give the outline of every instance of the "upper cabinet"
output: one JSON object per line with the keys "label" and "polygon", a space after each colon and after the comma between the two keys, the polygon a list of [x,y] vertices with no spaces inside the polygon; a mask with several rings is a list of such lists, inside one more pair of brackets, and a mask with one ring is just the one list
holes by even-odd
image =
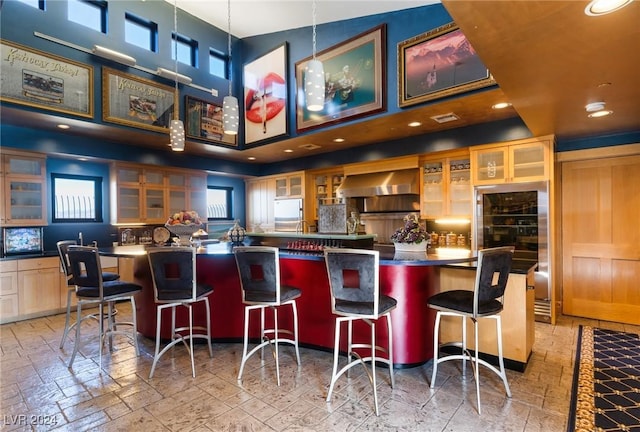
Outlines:
{"label": "upper cabinet", "polygon": [[271,231],[275,229],[274,210],[274,200],[276,197],[276,180],[272,177],[260,177],[246,180],[246,229],[252,232],[267,231]]}
{"label": "upper cabinet", "polygon": [[553,136],[532,139],[519,141],[499,146],[492,145],[480,146],[472,148],[471,153],[473,172],[473,183],[477,185],[546,180],[550,178],[551,166],[551,158],[553,143]]}
{"label": "upper cabinet", "polygon": [[276,198],[299,198],[304,197],[304,183],[305,177],[304,172],[300,171],[301,172],[291,173],[284,176],[279,176],[275,178],[275,192]]}
{"label": "upper cabinet", "polygon": [[3,197],[0,201],[0,224],[4,226],[39,226],[47,224],[46,200],[46,180],[45,173],[46,157],[32,154],[28,155],[11,151],[3,151],[2,158],[2,170],[0,174],[0,187],[3,193]]}
{"label": "upper cabinet", "polygon": [[111,223],[131,223],[164,224],[170,215],[181,210],[195,210],[202,218],[206,219],[206,174],[198,172],[163,170],[158,168],[132,164],[126,164],[114,163],[111,170],[112,208]]}
{"label": "upper cabinet", "polygon": [[472,214],[472,193],[470,160],[468,152],[444,154],[437,158],[426,158],[421,161],[422,192],[421,209],[421,217],[429,219],[447,217],[470,218]]}

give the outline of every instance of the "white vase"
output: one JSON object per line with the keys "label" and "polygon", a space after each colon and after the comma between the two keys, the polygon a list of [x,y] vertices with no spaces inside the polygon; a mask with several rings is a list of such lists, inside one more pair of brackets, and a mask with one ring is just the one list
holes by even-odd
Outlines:
{"label": "white vase", "polygon": [[394,241],[394,246],[396,251],[405,252],[426,252],[427,244],[426,240],[419,243],[395,243]]}

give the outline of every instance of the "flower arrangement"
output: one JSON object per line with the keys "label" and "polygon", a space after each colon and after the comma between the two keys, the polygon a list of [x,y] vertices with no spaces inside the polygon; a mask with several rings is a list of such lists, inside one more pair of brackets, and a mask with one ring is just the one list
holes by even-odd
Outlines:
{"label": "flower arrangement", "polygon": [[394,243],[419,244],[424,241],[426,242],[430,237],[424,226],[419,223],[419,219],[417,214],[408,214],[403,218],[404,222],[404,226],[398,229],[392,234],[391,239]]}
{"label": "flower arrangement", "polygon": [[190,211],[183,210],[175,213],[171,216],[169,218],[165,224],[166,226],[183,225],[189,226],[194,225],[202,225],[202,222],[197,212],[192,210]]}

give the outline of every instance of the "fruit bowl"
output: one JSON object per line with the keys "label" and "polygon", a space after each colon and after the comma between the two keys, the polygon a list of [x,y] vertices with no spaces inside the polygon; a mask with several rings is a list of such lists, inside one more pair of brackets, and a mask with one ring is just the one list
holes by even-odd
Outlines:
{"label": "fruit bowl", "polygon": [[201,228],[201,224],[192,224],[188,225],[182,224],[177,224],[173,225],[167,224],[165,226],[173,235],[178,236],[179,240],[181,246],[189,246],[192,244],[190,242],[192,234],[199,230]]}

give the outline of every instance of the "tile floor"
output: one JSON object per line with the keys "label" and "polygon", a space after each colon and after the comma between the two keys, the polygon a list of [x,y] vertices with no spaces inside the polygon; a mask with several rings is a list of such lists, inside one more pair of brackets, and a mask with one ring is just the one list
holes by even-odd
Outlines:
{"label": "tile floor", "polygon": [[[508,399],[498,378],[484,370],[481,376],[482,416],[477,415],[472,374],[461,378],[458,363],[444,363],[439,370],[435,389],[430,389],[431,362],[420,367],[395,370],[395,388],[391,390],[385,368],[378,369],[380,417],[374,415],[372,394],[365,374],[357,368],[349,380],[342,376],[336,388],[332,402],[325,402],[332,365],[332,353],[301,348],[301,367],[297,368],[291,347],[281,350],[281,387],[276,387],[274,362],[253,357],[247,364],[242,383],[236,381],[242,348],[240,343],[214,344],[214,357],[210,358],[204,344],[196,347],[196,378],[192,379],[187,352],[179,346],[163,357],[152,380],[148,379],[154,348],[152,341],[140,336],[141,355],[137,358],[133,346],[124,338],[116,339],[116,351],[103,357],[103,371],[98,368],[97,341],[90,341],[77,357],[72,369],[65,366],[73,347],[73,335],[61,351],[59,344],[65,315],[57,315],[0,326],[0,429],[8,431],[19,430],[120,431],[137,430],[160,431],[444,431],[566,431],[578,325],[582,324],[640,333],[640,327],[560,316],[555,326],[536,322],[536,340],[529,365],[524,373],[509,371],[508,375],[513,397]],[[84,335],[97,334],[97,324],[84,324]],[[131,313],[123,302],[118,312],[124,316]]]}

